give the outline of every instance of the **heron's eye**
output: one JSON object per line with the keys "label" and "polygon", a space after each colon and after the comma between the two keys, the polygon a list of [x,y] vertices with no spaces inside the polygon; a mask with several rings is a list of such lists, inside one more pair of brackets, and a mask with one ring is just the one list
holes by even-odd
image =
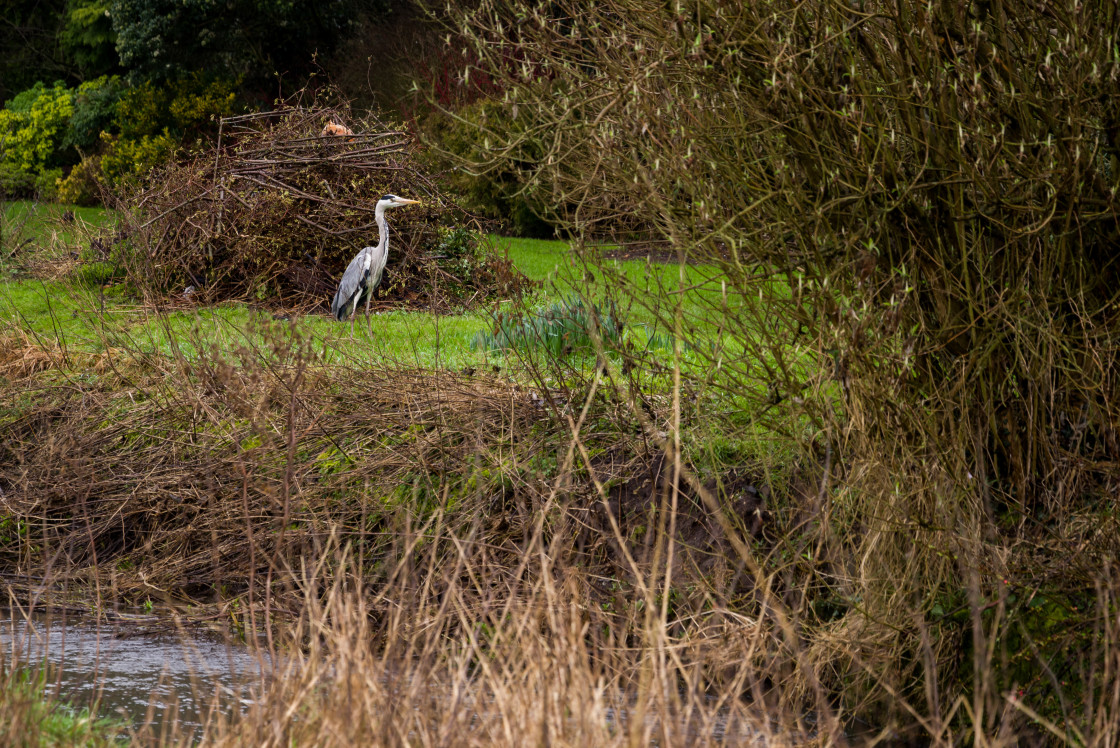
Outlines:
{"label": "heron's eye", "polygon": [[382,200],[392,200],[396,199],[394,195],[391,194],[387,194],[383,196]]}

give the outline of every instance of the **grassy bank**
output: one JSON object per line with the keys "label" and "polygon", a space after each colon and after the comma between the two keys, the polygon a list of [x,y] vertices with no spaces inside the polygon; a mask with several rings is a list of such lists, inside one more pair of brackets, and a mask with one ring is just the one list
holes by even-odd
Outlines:
{"label": "grassy bank", "polygon": [[[4,271],[5,344],[0,355],[0,487],[3,491],[0,558],[13,594],[87,600],[92,607],[140,603],[188,619],[228,622],[230,630],[285,656],[285,668],[241,721],[212,725],[217,744],[521,744],[527,741],[593,745],[714,744],[762,734],[775,745],[921,735],[938,744],[1002,745],[1000,736],[1109,736],[1105,717],[1118,711],[1110,684],[1116,658],[1113,581],[1089,568],[1107,542],[1071,519],[1025,544],[965,531],[944,502],[927,516],[899,509],[904,495],[935,495],[895,481],[893,504],[871,502],[867,486],[894,480],[883,464],[841,462],[840,453],[859,431],[831,432],[800,403],[849,408],[840,363],[826,342],[791,337],[768,349],[750,342],[769,325],[770,304],[792,303],[790,288],[771,283],[758,303],[703,265],[664,265],[642,259],[590,261],[560,242],[493,240],[538,285],[523,299],[445,314],[396,309],[374,316],[374,336],[337,324],[323,314],[236,303],[202,306],[178,297],[140,305],[123,281],[89,283],[88,233],[70,250],[48,225],[28,226],[45,244]],[[523,340],[508,352],[486,352],[471,342],[505,318],[543,324],[540,312],[577,293],[619,312],[625,333],[571,353]],[[937,551],[901,577],[890,566],[907,544]],[[55,278],[44,277],[42,256],[78,260]],[[929,585],[914,599],[896,593],[904,580]],[[1074,536],[1086,542],[1072,557],[1055,552]],[[737,344],[714,349],[732,323]],[[1092,521],[1110,528],[1107,506]]]}
{"label": "grassy bank", "polygon": [[[228,351],[240,345],[260,345],[259,329],[278,319],[285,321],[327,361],[358,363],[380,361],[394,366],[449,369],[476,368],[487,365],[486,350],[477,350],[473,339],[492,327],[494,316],[510,308],[506,302],[452,314],[396,309],[385,303],[375,304],[373,317],[357,320],[355,339],[350,339],[350,326],[333,321],[323,308],[308,313],[267,304],[235,302],[209,306],[192,303],[190,298],[173,293],[160,308],[138,303],[130,294],[119,271],[93,253],[91,243],[111,233],[112,217],[101,209],[79,209],[18,203],[7,205],[8,245],[21,249],[0,267],[0,312],[24,334],[45,346],[94,354],[124,344],[153,353],[198,356],[199,346]],[[593,277],[566,242],[492,237],[488,250],[505,257],[536,286],[526,302],[529,309],[563,303],[579,294],[603,304],[610,296],[610,276]],[[644,284],[652,298],[663,296],[666,288],[688,287],[685,303],[691,309],[690,299],[719,292],[712,268],[688,266],[682,277],[677,268],[639,260],[612,261],[608,267],[630,282]],[[633,337],[643,345],[659,335],[658,317],[646,308],[637,306],[619,310]],[[59,217],[69,213],[75,217],[64,221]]]}

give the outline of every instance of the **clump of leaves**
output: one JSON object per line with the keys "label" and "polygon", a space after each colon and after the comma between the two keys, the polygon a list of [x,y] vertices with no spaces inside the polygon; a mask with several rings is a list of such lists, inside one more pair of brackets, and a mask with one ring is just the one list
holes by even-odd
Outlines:
{"label": "clump of leaves", "polygon": [[621,341],[624,327],[612,305],[605,311],[595,304],[588,304],[578,297],[570,297],[534,312],[496,316],[492,332],[480,332],[472,342],[472,349],[490,351],[539,349],[557,358],[578,354],[588,354],[595,350],[594,335],[608,347]]}

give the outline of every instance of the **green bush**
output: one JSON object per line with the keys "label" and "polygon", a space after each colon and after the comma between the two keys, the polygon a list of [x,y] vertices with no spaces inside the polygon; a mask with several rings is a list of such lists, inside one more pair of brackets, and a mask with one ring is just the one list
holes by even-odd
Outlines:
{"label": "green bush", "polygon": [[44,201],[56,201],[58,192],[58,184],[62,179],[63,172],[61,168],[44,169],[35,176],[34,181],[34,190],[37,198]]}
{"label": "green bush", "polygon": [[[119,78],[102,76],[70,90],[60,81],[49,87],[41,82],[15,96],[0,113],[0,138],[3,164],[0,186],[7,195],[52,200],[58,195],[64,167],[79,160],[80,149],[94,150],[99,144],[99,133],[110,126],[122,88]],[[67,195],[80,198],[74,201],[87,205],[95,193],[92,189],[78,190],[78,183],[87,175],[80,169],[78,175],[66,188]]]}
{"label": "green bush", "polygon": [[[0,186],[9,196],[53,198],[59,191],[75,204],[93,204],[101,193],[95,183],[98,178],[111,185],[132,182],[171,157],[184,138],[204,132],[216,118],[232,113],[234,100],[233,84],[194,74],[166,87],[145,83],[127,89],[117,76],[102,76],[69,90],[61,81],[48,88],[42,81],[13,98],[0,113],[0,163],[5,164],[0,178]],[[62,168],[81,163],[64,179]],[[90,173],[91,165],[99,166],[99,174]],[[89,156],[97,159],[81,165]]]}
{"label": "green bush", "polygon": [[124,85],[117,76],[100,76],[102,77],[80,84],[74,93],[73,104],[74,109],[62,145],[88,154],[98,147],[101,131],[112,131],[117,113],[118,104],[125,90]]}
{"label": "green bush", "polygon": [[77,66],[83,75],[89,76],[115,69],[120,65],[116,47],[117,37],[110,12],[111,0],[68,0],[65,15],[65,25],[59,32],[58,38],[61,48]]}
{"label": "green bush", "polygon": [[124,138],[102,133],[102,140],[104,149],[100,159],[101,175],[110,185],[121,185],[138,180],[148,173],[154,167],[167,161],[173,154],[178,144],[178,139],[173,137],[166,131],[154,136],[145,135],[138,138]]}
{"label": "green bush", "polygon": [[232,82],[210,79],[197,72],[165,87],[146,82],[125,91],[116,103],[113,125],[118,134],[101,131],[100,175],[108,185],[121,185],[134,182],[146,175],[152,168],[169,160],[186,137],[200,134],[213,127],[216,120],[233,112],[235,97]]}
{"label": "green bush", "polygon": [[477,272],[480,256],[480,239],[478,234],[463,226],[440,227],[438,231],[438,240],[435,249],[439,267],[461,282],[468,285],[473,273]]}
{"label": "green bush", "polygon": [[526,351],[532,348],[539,348],[557,359],[574,354],[591,354],[594,350],[593,333],[609,345],[619,343],[624,328],[613,308],[605,312],[596,305],[587,305],[579,297],[572,297],[528,314],[498,315],[491,332],[480,332],[471,342],[472,350],[498,351],[515,349]]}
{"label": "green bush", "polygon": [[90,206],[98,204],[100,200],[100,189],[98,183],[101,172],[100,157],[95,156],[87,159],[74,166],[66,177],[58,180],[57,191],[57,200],[62,203],[83,206]]}
{"label": "green bush", "polygon": [[209,79],[201,73],[195,73],[168,85],[162,85],[146,82],[127,90],[117,105],[115,122],[122,137],[128,139],[155,138],[169,133],[186,136],[206,130],[216,118],[233,114],[235,101],[234,84],[229,81]]}
{"label": "green bush", "polygon": [[41,82],[13,98],[0,113],[0,141],[2,141],[3,161],[28,174],[33,174],[62,163],[61,145],[74,111],[72,92],[59,80],[50,89]]}
{"label": "green bush", "polygon": [[15,199],[33,197],[35,182],[34,176],[10,164],[0,161],[0,198]]}

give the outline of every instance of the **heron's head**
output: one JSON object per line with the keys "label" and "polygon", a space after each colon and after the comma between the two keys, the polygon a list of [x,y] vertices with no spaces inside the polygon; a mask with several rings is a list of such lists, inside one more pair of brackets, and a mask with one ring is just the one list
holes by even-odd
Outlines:
{"label": "heron's head", "polygon": [[377,203],[377,208],[392,208],[401,207],[412,204],[418,204],[420,201],[402,198],[393,194],[386,194]]}

